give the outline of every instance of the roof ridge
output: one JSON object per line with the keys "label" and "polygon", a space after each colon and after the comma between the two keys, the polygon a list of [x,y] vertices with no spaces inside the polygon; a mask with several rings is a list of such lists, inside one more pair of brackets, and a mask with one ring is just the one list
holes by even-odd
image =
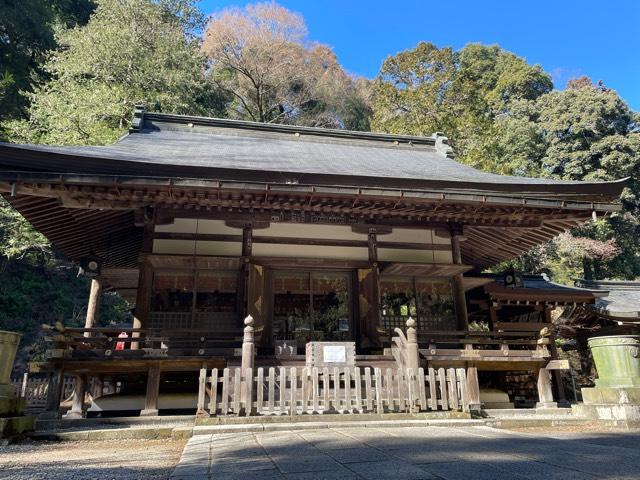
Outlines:
{"label": "roof ridge", "polygon": [[191,127],[195,125],[281,133],[302,134],[326,137],[380,141],[432,146],[436,148],[436,152],[453,159],[453,151],[446,136],[439,131],[430,136],[417,136],[370,132],[314,127],[266,123],[253,121],[186,115],[157,112],[147,112],[143,107],[137,107],[134,112],[133,120],[130,132],[135,133],[141,132],[147,120],[159,122],[167,122],[181,124]]}

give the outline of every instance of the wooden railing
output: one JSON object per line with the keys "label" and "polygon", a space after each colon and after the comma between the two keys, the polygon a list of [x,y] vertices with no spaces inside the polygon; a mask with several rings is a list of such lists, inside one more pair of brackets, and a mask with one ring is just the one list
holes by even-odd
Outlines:
{"label": "wooden railing", "polygon": [[[48,390],[48,378],[39,378],[29,377],[25,375],[23,378],[12,379],[11,383],[16,388],[16,392],[19,397],[26,399],[26,409],[27,413],[39,413],[46,410]],[[69,398],[73,393],[75,381],[75,377],[65,377],[62,389],[62,400]]]}
{"label": "wooden railing", "polygon": [[421,412],[432,410],[467,410],[466,378],[464,369],[396,369],[376,369],[352,367],[338,368],[271,368],[267,370],[260,368],[247,368],[242,375],[241,368],[218,370],[201,369],[198,402],[198,414],[202,416],[213,415],[296,415],[305,414],[350,413]]}
{"label": "wooden railing", "polygon": [[224,332],[192,329],[182,330],[116,328],[68,328],[58,324],[54,327],[43,325],[43,329],[47,332],[45,339],[49,344],[47,358],[102,358],[171,357],[212,356],[223,355],[234,356],[242,343],[241,330]]}
{"label": "wooden railing", "polygon": [[408,316],[394,315],[385,315],[381,317],[381,329],[388,335],[392,335],[396,328],[404,328],[408,319],[413,317],[416,322],[416,329],[420,332],[432,330],[444,330],[450,327],[454,329],[458,321],[454,318],[444,317],[440,319]]}
{"label": "wooden railing", "polygon": [[488,357],[511,358],[521,357],[535,359],[542,359],[550,357],[550,353],[547,347],[549,339],[545,332],[501,331],[433,331],[429,332],[418,332],[418,343],[420,347],[420,352],[427,360],[439,357]]}

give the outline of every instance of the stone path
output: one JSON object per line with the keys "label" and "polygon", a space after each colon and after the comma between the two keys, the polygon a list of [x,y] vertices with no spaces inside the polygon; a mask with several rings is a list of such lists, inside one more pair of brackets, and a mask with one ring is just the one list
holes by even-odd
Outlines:
{"label": "stone path", "polygon": [[197,435],[190,439],[170,480],[210,479],[215,480],[326,479],[417,480],[421,479],[472,480],[521,479],[640,479],[640,432],[554,434],[553,438],[540,433],[519,433],[485,427],[456,427],[382,428],[337,428],[313,430]]}

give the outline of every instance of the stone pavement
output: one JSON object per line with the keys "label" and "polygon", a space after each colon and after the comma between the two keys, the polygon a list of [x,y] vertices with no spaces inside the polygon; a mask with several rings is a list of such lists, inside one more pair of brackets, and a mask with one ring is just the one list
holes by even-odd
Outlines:
{"label": "stone pavement", "polygon": [[210,479],[214,480],[327,479],[416,480],[420,479],[473,480],[518,479],[640,479],[640,432],[584,433],[552,433],[554,437],[540,433],[520,433],[484,427],[424,427],[402,428],[384,427],[346,428],[307,430],[196,435],[190,439],[170,480]]}

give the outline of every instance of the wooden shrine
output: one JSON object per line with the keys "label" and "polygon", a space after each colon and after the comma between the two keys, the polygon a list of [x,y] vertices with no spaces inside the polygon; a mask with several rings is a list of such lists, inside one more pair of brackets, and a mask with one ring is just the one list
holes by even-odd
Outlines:
{"label": "wooden shrine", "polygon": [[[76,375],[79,395],[87,388],[87,379],[116,378],[146,392],[145,414],[158,414],[158,393],[167,384],[187,390],[197,385],[199,370],[222,372],[241,365],[244,318],[251,315],[254,368],[304,368],[307,342],[354,342],[356,368],[401,368],[392,353],[396,328],[405,329],[408,318],[415,319],[420,368],[470,369],[492,371],[541,370],[554,355],[546,306],[555,302],[594,303],[595,297],[587,292],[561,292],[570,299],[560,300],[550,291],[524,291],[496,285],[484,292],[490,327],[483,332],[469,330],[469,315],[477,313],[479,304],[470,304],[468,292],[489,283],[479,272],[516,256],[595,216],[619,210],[618,199],[625,181],[592,183],[504,176],[480,172],[455,161],[445,136],[411,137],[151,113],[137,110],[132,132],[112,146],[47,146],[0,144],[0,191],[3,197],[59,249],[93,278],[85,328],[49,326],[49,360],[33,368],[50,374],[50,411],[55,412],[64,374]],[[100,293],[114,289],[135,305],[132,325],[103,327],[96,324]],[[544,313],[533,321],[498,321],[496,311],[520,301]]]}

